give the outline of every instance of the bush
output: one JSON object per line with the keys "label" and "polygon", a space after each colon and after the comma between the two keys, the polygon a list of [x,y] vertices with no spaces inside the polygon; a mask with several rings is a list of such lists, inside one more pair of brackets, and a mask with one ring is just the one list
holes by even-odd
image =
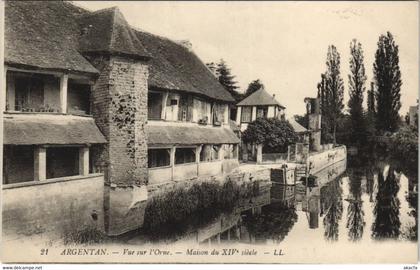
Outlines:
{"label": "bush", "polygon": [[390,149],[391,151],[392,157],[403,163],[404,166],[413,171],[417,171],[418,161],[418,130],[410,126],[406,126],[401,128],[398,132],[391,136],[391,145]]}
{"label": "bush", "polygon": [[77,244],[89,244],[102,243],[107,237],[104,233],[95,227],[93,226],[87,226],[80,230],[71,229],[64,232],[63,239],[64,245]]}
{"label": "bush", "polygon": [[235,181],[229,179],[221,185],[217,182],[206,182],[193,184],[189,189],[180,188],[155,197],[146,206],[143,229],[150,230],[163,225],[171,224],[176,227],[187,219],[193,215],[198,216],[201,222],[204,223],[224,212],[232,210],[241,198],[248,198],[257,195],[258,191],[253,183],[248,183],[243,186],[239,186]]}
{"label": "bush", "polygon": [[243,140],[247,143],[262,144],[266,149],[270,149],[274,152],[287,152],[288,145],[295,144],[298,140],[298,136],[289,122],[275,118],[266,119],[264,118],[258,118],[249,124],[247,128],[242,135]]}

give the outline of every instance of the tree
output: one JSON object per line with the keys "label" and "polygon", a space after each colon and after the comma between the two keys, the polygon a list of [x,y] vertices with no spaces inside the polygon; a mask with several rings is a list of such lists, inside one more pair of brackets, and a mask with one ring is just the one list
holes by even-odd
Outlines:
{"label": "tree", "polygon": [[365,119],[366,117],[366,131],[368,136],[374,136],[376,132],[375,125],[375,117],[376,113],[375,102],[375,95],[374,84],[375,83],[371,82],[371,89],[367,91],[367,113]]}
{"label": "tree", "polygon": [[401,97],[400,91],[402,83],[401,78],[401,74],[399,64],[398,48],[391,33],[387,31],[387,34],[379,36],[378,47],[375,55],[374,70],[374,78],[377,89],[375,93],[376,101],[376,107],[377,111],[376,116],[376,122],[378,130],[394,132],[398,127],[399,117],[399,109],[401,108],[400,95]]}
{"label": "tree", "polygon": [[360,43],[353,39],[350,45],[350,74],[348,75],[349,81],[349,99],[348,104],[351,120],[352,134],[353,142],[361,143],[365,142],[366,130],[363,107],[363,97],[365,90],[365,84],[366,78],[364,64],[364,59],[362,47]]}
{"label": "tree", "polygon": [[321,124],[321,140],[322,144],[330,143],[333,142],[332,134],[330,133],[329,112],[329,108],[328,95],[326,85],[326,76],[323,72],[323,74],[321,74],[321,82],[317,84],[318,92],[318,96],[320,103],[320,109],[322,117]]}
{"label": "tree", "polygon": [[[344,85],[343,80],[340,75],[340,55],[334,45],[330,45],[328,49],[326,65],[327,67],[327,71],[321,75],[322,77],[321,83],[318,84],[318,91],[321,101],[321,108],[323,119],[321,123],[325,121],[324,125],[324,129],[328,130],[328,134],[331,134],[333,143],[336,143],[336,135],[337,125],[342,113],[344,107],[343,103]],[[328,135],[326,134],[322,136]]]}
{"label": "tree", "polygon": [[289,122],[275,118],[271,118],[267,119],[263,118],[258,118],[249,124],[247,128],[242,135],[243,141],[246,143],[262,144],[265,148],[270,150],[270,152],[287,152],[287,147],[292,144],[296,143],[298,139],[298,136]]}
{"label": "tree", "polygon": [[260,79],[255,79],[257,80],[254,80],[250,83],[249,84],[245,92],[245,96],[243,97],[247,97],[261,88],[264,88],[264,86]]}
{"label": "tree", "polygon": [[236,90],[236,89],[240,88],[236,85],[238,83],[234,80],[235,76],[231,74],[231,70],[228,67],[226,63],[222,58],[219,63],[218,63],[215,71],[218,76],[218,79],[225,89],[231,93],[233,97],[237,102],[241,100],[244,96]]}

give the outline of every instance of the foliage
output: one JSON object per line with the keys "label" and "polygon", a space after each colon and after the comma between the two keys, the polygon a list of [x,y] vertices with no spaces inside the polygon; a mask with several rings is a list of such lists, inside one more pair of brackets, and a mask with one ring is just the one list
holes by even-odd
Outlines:
{"label": "foliage", "polygon": [[254,80],[250,83],[249,84],[245,92],[244,97],[245,98],[249,96],[261,88],[264,88],[264,86],[260,79],[255,79],[257,80]]}
{"label": "foliage", "polygon": [[301,116],[302,115],[294,115],[294,118],[296,122],[297,122],[304,127],[308,129],[309,127],[309,118],[306,112],[305,115]]}
{"label": "foliage", "polygon": [[326,65],[327,69],[325,73],[321,74],[321,81],[318,85],[318,96],[320,99],[320,104],[322,117],[322,133],[324,133],[324,141],[331,134],[333,142],[336,143],[336,131],[340,116],[344,107],[343,103],[344,87],[343,80],[340,75],[340,55],[334,45],[330,45],[328,49]]}
{"label": "foliage", "polygon": [[297,142],[298,136],[289,122],[275,118],[271,118],[267,119],[263,118],[258,118],[249,124],[247,128],[242,135],[243,140],[247,143],[262,144],[266,148],[270,149],[274,152],[286,152],[288,146]]}
{"label": "foliage", "polygon": [[393,157],[397,160],[403,162],[405,166],[409,169],[413,171],[417,171],[418,161],[418,131],[416,128],[409,126],[405,126],[400,128],[398,132],[392,135],[391,140],[391,144],[390,151]]}
{"label": "foliage", "polygon": [[255,189],[254,185],[251,183],[239,185],[234,181],[230,179],[223,183],[223,185],[217,182],[206,182],[193,184],[189,189],[179,188],[153,198],[146,206],[144,222],[144,229],[147,231],[152,231],[160,226],[167,225],[178,227],[182,223],[191,216],[198,216],[201,223],[206,222],[214,218],[223,212],[232,210],[241,198],[249,198],[257,195],[259,191]]}
{"label": "foliage", "polygon": [[365,85],[366,77],[365,73],[363,52],[361,44],[354,39],[350,44],[350,74],[348,75],[349,81],[349,98],[348,105],[351,119],[352,143],[360,144],[365,142],[366,138],[366,128],[363,107],[363,97],[365,90]]}
{"label": "foliage", "polygon": [[[237,102],[243,99],[243,94],[240,93],[236,90],[239,88],[236,84],[238,83],[234,80],[235,76],[231,74],[231,70],[223,59],[221,59],[219,63],[217,65],[214,72],[215,76],[217,77],[219,82],[222,84],[225,89],[231,93],[233,97]],[[208,68],[213,68],[211,64],[211,63],[207,66],[211,66]]]}
{"label": "foliage", "polygon": [[391,33],[387,31],[387,34],[379,36],[378,47],[375,55],[374,70],[374,79],[377,88],[375,92],[377,113],[376,114],[376,122],[378,130],[385,131],[394,131],[398,129],[399,115],[399,109],[401,108],[400,95],[401,97],[400,90],[402,83],[401,78],[401,74],[399,66],[399,58],[398,53],[399,49],[395,42]]}

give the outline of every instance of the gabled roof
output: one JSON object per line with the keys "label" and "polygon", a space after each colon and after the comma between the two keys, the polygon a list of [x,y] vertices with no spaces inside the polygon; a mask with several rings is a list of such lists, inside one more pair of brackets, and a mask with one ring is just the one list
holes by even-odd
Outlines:
{"label": "gabled roof", "polygon": [[296,121],[294,117],[290,117],[288,120],[288,121],[293,128],[296,133],[303,133],[308,132],[308,130]]}
{"label": "gabled roof", "polygon": [[152,55],[152,59],[148,62],[149,66],[149,85],[152,87],[173,90],[188,92],[206,96],[218,100],[234,102],[234,100],[230,93],[222,86],[211,72],[205,65],[193,52],[183,45],[163,37],[158,36],[142,31],[136,31],[138,39],[140,40],[148,52]]}
{"label": "gabled roof", "polygon": [[86,11],[68,3],[55,1],[48,2],[14,1],[5,1],[5,62],[10,65],[15,66],[22,66],[35,69],[42,69],[68,71],[92,73],[99,73],[78,51],[78,37],[80,32],[77,17],[86,14]]}
{"label": "gabled roof", "polygon": [[9,65],[28,67],[35,69],[44,69],[93,73],[99,73],[84,56],[88,54],[97,53],[120,54],[132,58],[152,58],[147,62],[150,66],[149,71],[149,86],[153,88],[164,89],[197,94],[217,100],[229,102],[234,102],[232,96],[217,80],[204,64],[194,53],[184,46],[168,39],[133,29],[126,21],[118,8],[112,8],[91,12],[62,1],[42,1],[36,2],[6,1],[5,62]]}
{"label": "gabled roof", "polygon": [[274,105],[279,106],[284,109],[286,108],[283,106],[271,95],[262,87],[261,88],[247,97],[237,104],[237,106],[248,106],[269,105]]}
{"label": "gabled roof", "polygon": [[81,34],[79,40],[79,50],[84,53],[98,52],[102,53],[119,54],[135,57],[142,57],[149,58],[149,55],[137,37],[133,29],[128,24],[123,16],[117,7],[113,7],[86,14],[79,19]]}

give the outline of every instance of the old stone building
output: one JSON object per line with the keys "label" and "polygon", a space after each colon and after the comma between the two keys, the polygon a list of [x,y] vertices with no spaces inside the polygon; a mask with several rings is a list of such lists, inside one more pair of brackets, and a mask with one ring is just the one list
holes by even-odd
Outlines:
{"label": "old stone building", "polygon": [[[227,173],[238,165],[238,139],[230,127],[228,106],[235,101],[188,46],[130,27],[117,7],[91,12],[65,2],[7,2],[5,6],[5,67],[6,89],[1,97],[5,100],[4,117],[3,232],[21,234],[30,231],[43,232],[51,230],[59,231],[75,222],[79,225],[93,223],[105,229],[109,235],[120,234],[139,227],[142,223],[148,187],[164,183]],[[18,199],[18,194],[24,194],[24,199]]]}

